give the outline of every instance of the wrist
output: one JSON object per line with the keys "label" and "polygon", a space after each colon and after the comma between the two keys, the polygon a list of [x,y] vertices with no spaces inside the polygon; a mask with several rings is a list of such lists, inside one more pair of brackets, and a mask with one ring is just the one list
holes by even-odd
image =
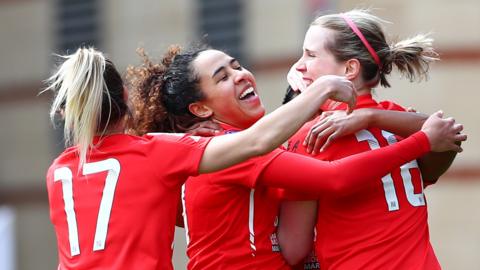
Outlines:
{"label": "wrist", "polygon": [[363,122],[363,123],[362,127],[366,129],[367,128],[368,128],[376,126],[377,122],[377,118],[376,115],[375,110],[369,109],[357,109],[351,114],[354,114],[358,116],[361,122]]}
{"label": "wrist", "polygon": [[323,91],[315,96],[316,99],[317,97],[317,101],[319,105],[319,107],[323,105],[327,100],[331,99],[332,93],[332,91],[328,89],[324,91]]}

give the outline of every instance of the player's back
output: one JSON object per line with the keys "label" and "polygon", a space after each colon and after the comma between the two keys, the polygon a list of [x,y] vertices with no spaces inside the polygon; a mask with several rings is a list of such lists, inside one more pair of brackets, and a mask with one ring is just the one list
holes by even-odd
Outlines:
{"label": "player's back", "polygon": [[54,161],[47,173],[47,185],[49,196],[51,220],[55,227],[59,251],[59,269],[172,269],[171,258],[176,208],[181,185],[188,175],[195,175],[204,144],[198,148],[178,144],[182,139],[163,136],[162,140],[151,136],[139,137],[120,134],[106,137],[91,151],[82,169],[78,170],[78,157],[76,148],[69,148]]}

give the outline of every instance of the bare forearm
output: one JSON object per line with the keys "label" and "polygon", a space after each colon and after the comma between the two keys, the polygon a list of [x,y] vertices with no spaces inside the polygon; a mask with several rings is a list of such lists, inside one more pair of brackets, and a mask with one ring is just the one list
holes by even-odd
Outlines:
{"label": "bare forearm", "polygon": [[326,93],[319,94],[311,91],[300,94],[300,96],[286,105],[280,107],[265,117],[260,120],[252,126],[252,132],[259,135],[254,141],[264,146],[261,147],[269,152],[274,149],[273,145],[280,145],[290,138],[302,125],[313,117],[319,110],[319,108],[328,98]]}
{"label": "bare forearm", "polygon": [[317,91],[307,91],[288,104],[280,107],[273,112],[262,118],[249,128],[240,132],[223,136],[214,137],[207,147],[203,156],[199,172],[201,173],[210,172],[222,169],[243,161],[254,156],[265,154],[271,151],[283,143],[291,136],[307,121],[314,116],[321,104],[327,100],[329,95],[324,92],[320,93]]}
{"label": "bare forearm", "polygon": [[314,228],[316,220],[317,205],[317,201],[284,201],[281,206],[279,225],[277,234],[283,257],[290,265],[295,265],[305,258],[311,250],[313,242],[314,232]]}
{"label": "bare forearm", "polygon": [[368,125],[371,127],[376,127],[393,133],[403,137],[407,137],[416,132],[420,130],[423,124],[428,117],[429,116],[418,113],[410,112],[390,111],[386,110],[366,109],[360,109],[359,113],[364,110],[366,110],[363,113],[367,114],[370,120]]}
{"label": "bare forearm", "polygon": [[[421,129],[421,127],[428,117],[429,116],[418,113],[379,110],[372,110],[364,113],[370,114],[370,126],[375,127],[392,132],[401,136],[406,137]],[[435,183],[440,176],[446,172],[452,163],[456,156],[457,152],[453,151],[449,151],[447,152],[431,152],[418,159],[419,165],[423,178],[426,182]]]}
{"label": "bare forearm", "polygon": [[352,83],[344,77],[332,75],[327,75],[319,78],[309,85],[306,91],[301,94],[293,101],[279,108],[257,122],[249,128],[243,131],[233,134],[213,138],[207,147],[201,161],[199,171],[201,173],[210,172],[222,169],[245,160],[249,158],[267,153],[273,150],[284,142],[318,111],[321,105],[329,98],[335,100],[347,103],[349,108],[353,108],[356,98]]}
{"label": "bare forearm", "polygon": [[422,177],[426,183],[431,184],[436,183],[439,177],[445,173],[451,165],[457,154],[457,152],[453,151],[448,151],[446,152],[431,152],[423,157],[417,160],[419,164],[420,170],[421,168]]}

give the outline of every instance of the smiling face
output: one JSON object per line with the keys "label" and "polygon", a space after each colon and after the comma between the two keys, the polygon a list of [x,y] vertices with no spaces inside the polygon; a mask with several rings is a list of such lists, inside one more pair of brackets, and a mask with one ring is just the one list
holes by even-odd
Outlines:
{"label": "smiling face", "polygon": [[324,75],[337,75],[341,76],[345,75],[346,70],[345,68],[345,64],[337,61],[331,52],[326,49],[325,43],[333,39],[334,31],[317,25],[312,25],[307,32],[304,40],[302,57],[297,62],[297,71],[301,72],[303,80],[307,86],[311,84],[317,78]]}
{"label": "smiling face", "polygon": [[201,101],[196,102],[196,108],[194,112],[191,105],[190,109],[194,114],[199,115],[199,111],[204,112],[203,117],[207,116],[211,116],[216,120],[243,129],[248,128],[265,114],[265,110],[257,93],[255,79],[252,73],[242,67],[238,61],[230,56],[218,50],[207,50],[200,53],[193,63],[194,72],[199,76],[199,87],[206,97]]}

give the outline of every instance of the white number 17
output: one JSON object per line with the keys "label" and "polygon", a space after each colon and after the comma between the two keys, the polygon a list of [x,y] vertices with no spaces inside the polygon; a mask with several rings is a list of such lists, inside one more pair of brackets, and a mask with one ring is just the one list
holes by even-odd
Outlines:
{"label": "white number 17", "polygon": [[[120,171],[120,165],[119,161],[113,158],[112,158],[92,163],[85,163],[83,167],[83,175],[94,174],[104,171],[108,171],[101,201],[98,214],[94,240],[93,251],[102,250],[105,248],[105,244],[111,210],[113,201],[114,193]],[[54,170],[54,181],[61,181],[68,228],[71,255],[74,256],[80,254],[80,250],[78,238],[78,231],[73,198],[73,175],[71,170],[67,167],[62,167]]]}

